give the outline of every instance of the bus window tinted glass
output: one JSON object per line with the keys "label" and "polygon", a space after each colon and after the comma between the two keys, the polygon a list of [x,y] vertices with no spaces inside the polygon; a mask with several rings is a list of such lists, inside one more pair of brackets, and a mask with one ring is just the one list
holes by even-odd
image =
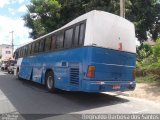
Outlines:
{"label": "bus window tinted glass", "polygon": [[76,26],[75,31],[75,33],[73,43],[74,46],[78,46],[79,34],[79,26]]}
{"label": "bus window tinted glass", "polygon": [[39,42],[38,40],[35,44],[35,53],[37,53],[39,48]]}
{"label": "bus window tinted glass", "polygon": [[28,52],[28,46],[29,45],[25,46],[24,56],[27,56]]}
{"label": "bus window tinted glass", "polygon": [[56,44],[56,48],[59,48],[57,49],[62,48],[63,48],[63,32],[62,32],[58,34],[57,37]]}
{"label": "bus window tinted glass", "polygon": [[79,41],[79,45],[82,45],[83,43],[85,30],[85,26],[86,25],[82,24],[80,26],[80,34]]}
{"label": "bus window tinted glass", "polygon": [[31,54],[35,53],[34,52],[35,43],[32,43]]}
{"label": "bus window tinted glass", "polygon": [[24,55],[25,49],[24,48],[23,46],[21,50],[22,50],[22,58]]}
{"label": "bus window tinted glass", "polygon": [[56,47],[56,36],[54,34],[52,37],[51,50],[54,50]]}
{"label": "bus window tinted glass", "polygon": [[49,51],[51,47],[51,37],[47,37],[45,40],[45,51]]}
{"label": "bus window tinted glass", "polygon": [[64,47],[66,48],[70,48],[72,45],[72,39],[73,33],[73,29],[69,29],[65,31],[65,36]]}
{"label": "bus window tinted glass", "polygon": [[17,53],[18,51],[18,58],[20,58],[20,49],[18,49]]}
{"label": "bus window tinted glass", "polygon": [[39,51],[39,52],[43,52],[44,46],[44,40],[42,40],[44,39],[40,40]]}
{"label": "bus window tinted glass", "polygon": [[28,47],[28,55],[32,54],[31,53],[31,44],[29,44]]}

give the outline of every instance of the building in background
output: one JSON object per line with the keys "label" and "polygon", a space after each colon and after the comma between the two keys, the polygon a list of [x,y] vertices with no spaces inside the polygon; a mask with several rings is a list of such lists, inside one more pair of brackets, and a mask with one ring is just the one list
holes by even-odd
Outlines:
{"label": "building in background", "polygon": [[13,59],[12,46],[11,45],[3,44],[1,45],[0,46],[0,61],[5,61]]}

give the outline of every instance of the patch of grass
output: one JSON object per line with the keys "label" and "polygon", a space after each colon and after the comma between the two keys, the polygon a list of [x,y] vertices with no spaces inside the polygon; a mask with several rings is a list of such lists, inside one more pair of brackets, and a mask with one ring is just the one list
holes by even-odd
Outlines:
{"label": "patch of grass", "polygon": [[155,83],[160,84],[160,77],[158,75],[154,75],[150,74],[149,75],[141,77],[136,77],[136,82],[139,83]]}

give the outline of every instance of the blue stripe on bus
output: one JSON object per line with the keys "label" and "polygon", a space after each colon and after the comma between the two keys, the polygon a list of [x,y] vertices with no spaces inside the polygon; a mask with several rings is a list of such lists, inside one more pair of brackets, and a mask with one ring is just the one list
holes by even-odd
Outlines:
{"label": "blue stripe on bus", "polygon": [[[80,47],[82,48],[67,49],[69,50],[51,52],[38,54],[34,56],[31,56],[23,58],[19,75],[20,77],[25,79],[34,81],[43,84],[45,83],[45,74],[47,69],[53,70],[54,73],[55,87],[60,89],[72,91],[82,91],[91,92],[114,91],[122,91],[131,90],[135,88],[135,80],[133,76],[133,72],[135,65],[136,58],[136,54],[122,51],[118,51],[104,48],[94,47]],[[96,69],[95,76],[95,78],[89,78],[87,77],[87,73],[88,65],[94,65]],[[117,90],[112,89],[111,86],[116,84],[120,84],[121,88]],[[105,81],[104,85],[97,84],[96,81]],[[130,82],[132,82],[132,85],[130,85]]]}

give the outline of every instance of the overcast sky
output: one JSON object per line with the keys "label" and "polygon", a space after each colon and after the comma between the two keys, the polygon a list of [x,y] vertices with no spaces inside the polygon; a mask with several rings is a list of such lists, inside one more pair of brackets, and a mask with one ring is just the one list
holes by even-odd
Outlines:
{"label": "overcast sky", "polygon": [[24,26],[24,22],[22,18],[22,17],[27,11],[26,5],[30,3],[28,2],[31,0],[0,0],[0,44],[11,44],[11,31],[14,31],[14,42],[16,49],[18,46],[16,45],[21,45],[26,43],[27,42],[31,41],[32,39],[29,38],[29,31],[32,31]]}

